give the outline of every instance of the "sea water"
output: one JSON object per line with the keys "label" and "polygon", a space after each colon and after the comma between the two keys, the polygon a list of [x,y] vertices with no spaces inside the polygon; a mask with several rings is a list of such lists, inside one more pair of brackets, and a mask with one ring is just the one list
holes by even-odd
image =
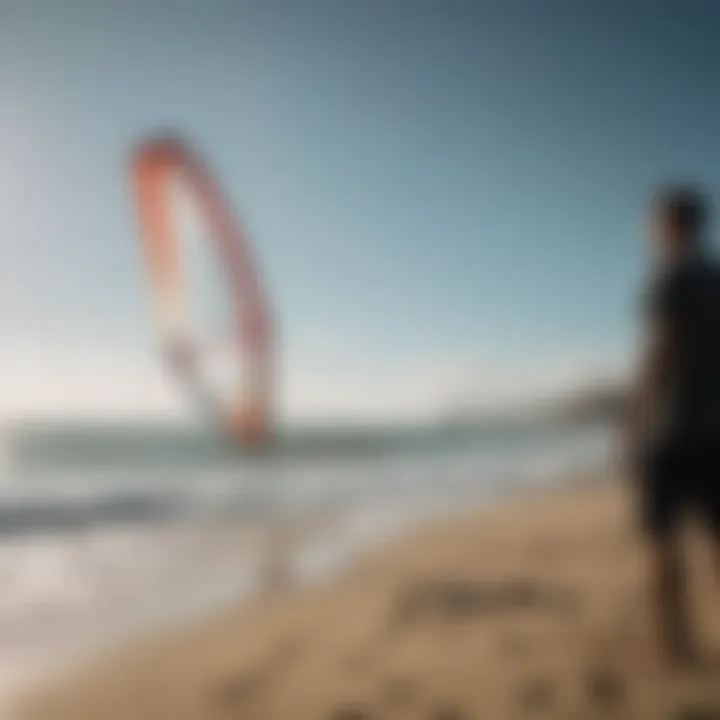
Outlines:
{"label": "sea water", "polygon": [[23,424],[5,428],[0,439],[0,695],[47,668],[65,666],[92,648],[254,596],[276,583],[293,587],[332,576],[362,551],[394,537],[423,520],[487,504],[514,493],[594,471],[608,459],[609,430],[601,426],[565,427],[527,422],[454,426],[346,428],[295,428],[280,432],[271,449],[261,454],[244,454],[201,428],[146,425]]}

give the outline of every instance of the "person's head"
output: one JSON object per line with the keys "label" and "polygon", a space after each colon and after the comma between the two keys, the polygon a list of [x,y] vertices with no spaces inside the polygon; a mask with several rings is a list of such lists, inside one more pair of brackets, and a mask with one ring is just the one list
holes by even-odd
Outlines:
{"label": "person's head", "polygon": [[705,239],[707,226],[709,219],[709,204],[704,194],[697,188],[690,186],[676,186],[664,190],[656,195],[653,203],[651,241],[653,252],[663,264],[673,262],[701,249]]}

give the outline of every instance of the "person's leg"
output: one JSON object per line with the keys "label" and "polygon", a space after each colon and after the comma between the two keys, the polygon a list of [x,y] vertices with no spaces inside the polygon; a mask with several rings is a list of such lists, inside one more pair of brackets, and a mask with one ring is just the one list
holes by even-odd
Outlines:
{"label": "person's leg", "polygon": [[649,538],[651,570],[651,597],[659,641],[659,650],[664,660],[683,663],[691,660],[694,653],[687,603],[687,583],[685,561],[679,529],[685,507],[687,485],[682,476],[682,464],[675,453],[664,451],[655,453],[649,458],[644,481],[644,525]]}
{"label": "person's leg", "polygon": [[718,508],[714,514],[712,539],[713,547],[714,577],[715,583],[720,591],[720,508]]}
{"label": "person's leg", "polygon": [[708,523],[708,527],[713,545],[715,578],[716,582],[720,587],[720,451],[714,447],[706,454],[705,465],[706,470],[701,501],[704,512]]}
{"label": "person's leg", "polygon": [[687,584],[686,571],[680,539],[677,533],[655,536],[651,541],[652,571],[652,592],[660,643],[660,651],[667,660],[674,663],[686,663],[693,659],[695,649],[693,644],[687,604]]}

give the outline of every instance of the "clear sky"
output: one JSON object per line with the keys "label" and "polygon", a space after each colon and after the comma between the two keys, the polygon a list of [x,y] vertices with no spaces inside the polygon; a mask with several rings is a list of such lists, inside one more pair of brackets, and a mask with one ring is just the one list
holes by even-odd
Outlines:
{"label": "clear sky", "polygon": [[712,0],[432,0],[0,0],[0,246],[3,251],[0,332],[7,375],[5,407],[14,411],[101,410],[109,413],[179,407],[177,391],[158,370],[127,172],[127,153],[134,140],[158,127],[177,127],[202,149],[249,227],[281,320],[284,407],[289,414],[421,410],[454,393],[488,394],[552,383],[576,373],[600,372],[624,363],[632,339],[635,283],[642,269],[642,213],[648,192],[666,179],[692,179],[720,190],[720,5]]}

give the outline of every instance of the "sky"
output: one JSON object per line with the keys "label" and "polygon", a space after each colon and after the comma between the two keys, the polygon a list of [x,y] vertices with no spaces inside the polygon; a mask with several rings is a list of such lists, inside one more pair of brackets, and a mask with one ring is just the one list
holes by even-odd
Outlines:
{"label": "sky", "polygon": [[716,41],[720,7],[714,0],[362,0],[0,0],[0,342],[5,376],[0,397],[3,414],[187,413],[182,393],[160,368],[129,180],[127,159],[134,142],[159,128],[173,128],[198,146],[248,228],[280,322],[281,405],[286,416],[422,413],[469,396],[480,402],[552,388],[626,367],[635,337],[638,281],[643,272],[643,217],[649,193],[666,181],[689,180],[720,190],[720,46]]}

